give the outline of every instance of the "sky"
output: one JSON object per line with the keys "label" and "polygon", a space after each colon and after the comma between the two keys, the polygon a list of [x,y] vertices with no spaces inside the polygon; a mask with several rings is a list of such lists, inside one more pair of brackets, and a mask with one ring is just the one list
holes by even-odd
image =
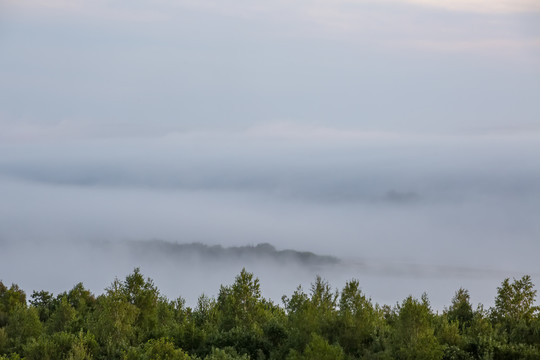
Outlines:
{"label": "sky", "polygon": [[[276,0],[262,3],[242,0],[117,0],[5,0],[0,3],[0,200],[0,280],[18,283],[29,291],[38,287],[62,291],[83,280],[99,293],[114,278],[141,264],[122,254],[85,256],[88,242],[160,239],[179,243],[199,242],[235,246],[268,242],[277,247],[334,255],[359,266],[319,273],[338,284],[355,276],[363,282],[366,293],[378,301],[389,303],[427,291],[436,305],[447,304],[459,286],[469,287],[473,300],[491,304],[501,279],[527,273],[540,280],[540,268],[535,257],[540,249],[540,2],[525,0]],[[147,263],[145,270],[174,297],[190,286],[189,294],[213,291],[240,271],[234,263],[221,270],[201,264],[166,267]],[[283,271],[275,264],[253,265],[268,285],[267,293],[275,298],[314,278],[314,272]],[[175,270],[187,274],[180,283],[170,279]],[[195,273],[200,280],[195,291],[188,281]]]}

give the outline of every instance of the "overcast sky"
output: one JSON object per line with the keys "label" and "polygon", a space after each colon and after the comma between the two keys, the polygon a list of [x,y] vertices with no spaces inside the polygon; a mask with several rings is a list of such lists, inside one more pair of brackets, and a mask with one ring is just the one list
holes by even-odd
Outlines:
{"label": "overcast sky", "polygon": [[[0,9],[0,246],[11,244],[0,260],[0,279],[36,286],[30,279],[41,269],[13,249],[18,244],[161,238],[172,241],[240,245],[270,242],[280,249],[293,248],[381,264],[403,261],[424,266],[458,266],[504,274],[540,273],[536,255],[540,252],[540,2],[533,0],[273,0],[268,2],[196,0],[3,0]],[[432,290],[449,300],[454,290],[467,283],[468,275],[451,273],[447,288],[441,290],[439,272],[430,281],[406,282],[413,291]],[[481,287],[476,299],[489,302],[500,279],[489,277],[491,292]],[[396,301],[409,294],[404,290],[395,294],[385,292],[382,300]],[[57,265],[48,280],[72,265],[56,260]],[[351,272],[335,279],[366,276],[360,270]],[[71,273],[88,280],[91,276],[83,271]],[[59,280],[50,287],[72,286]],[[371,287],[373,294],[389,286]],[[367,283],[384,281],[372,276]]]}
{"label": "overcast sky", "polygon": [[265,2],[196,0],[162,0],[158,1],[4,0],[0,9],[0,111],[1,137],[4,142],[43,141],[60,138],[156,136],[199,129],[239,130],[270,123],[316,124],[344,130],[406,132],[489,132],[538,131],[540,84],[540,4],[534,0],[401,0],[391,1],[337,0],[277,0]]}

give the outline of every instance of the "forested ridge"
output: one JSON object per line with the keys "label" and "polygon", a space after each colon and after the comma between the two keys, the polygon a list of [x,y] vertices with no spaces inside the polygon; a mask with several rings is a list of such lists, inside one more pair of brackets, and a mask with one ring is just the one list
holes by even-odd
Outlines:
{"label": "forested ridge", "polygon": [[195,257],[214,262],[221,261],[238,261],[242,263],[253,261],[269,260],[284,264],[293,263],[310,266],[314,266],[335,265],[340,263],[340,259],[332,256],[324,255],[320,255],[306,251],[298,251],[289,249],[283,250],[278,250],[272,245],[268,243],[263,243],[255,245],[226,247],[219,245],[214,245],[210,246],[202,243],[176,243],[160,240],[153,240],[149,241],[126,241],[118,243],[105,242],[100,245],[103,250],[109,251],[116,246],[122,246],[123,250],[144,259],[151,257],[162,259],[170,259],[186,261]]}
{"label": "forested ridge", "polygon": [[333,289],[328,282],[317,276],[309,289],[299,288],[277,305],[261,296],[259,280],[251,273],[243,269],[231,285],[221,287],[216,299],[201,295],[195,308],[187,307],[182,298],[171,300],[161,295],[151,279],[145,277],[136,269],[123,280],[115,279],[102,295],[94,295],[80,283],[68,291],[55,295],[46,291],[35,291],[29,296],[15,284],[8,287],[0,281],[0,359],[82,359],[285,359],[290,360],[321,359],[540,359],[540,314],[535,304],[536,292],[530,276],[503,281],[498,289],[493,308],[472,307],[468,290],[458,289],[447,307],[441,313],[431,309],[427,294],[418,299],[411,296],[393,306],[375,304],[362,291],[358,281],[352,279],[341,289]]}

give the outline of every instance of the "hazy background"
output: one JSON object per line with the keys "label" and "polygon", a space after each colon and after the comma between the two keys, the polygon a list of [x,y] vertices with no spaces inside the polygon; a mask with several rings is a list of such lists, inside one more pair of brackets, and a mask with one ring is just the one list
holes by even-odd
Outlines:
{"label": "hazy background", "polygon": [[[354,277],[360,279],[364,291],[376,301],[391,304],[426,290],[436,308],[449,303],[454,291],[462,285],[470,290],[473,301],[491,304],[501,279],[528,273],[539,284],[540,214],[540,5],[536,1],[476,0],[470,1],[399,0],[393,1],[274,1],[263,4],[244,1],[178,0],[145,1],[5,0],[0,3],[0,280],[21,285],[28,293],[35,289],[67,290],[80,280],[98,293],[117,276],[122,277],[139,265],[169,297],[184,296],[192,303],[200,293],[216,294],[221,283],[230,283],[243,265],[262,279],[263,295],[278,299],[301,283],[307,288],[317,272],[337,286]],[[345,261],[339,266],[313,268],[273,262],[209,263],[200,259],[172,262],[134,256],[124,247],[101,249],[99,242],[149,239],[239,246],[268,242],[280,249],[290,248],[337,256]]]}

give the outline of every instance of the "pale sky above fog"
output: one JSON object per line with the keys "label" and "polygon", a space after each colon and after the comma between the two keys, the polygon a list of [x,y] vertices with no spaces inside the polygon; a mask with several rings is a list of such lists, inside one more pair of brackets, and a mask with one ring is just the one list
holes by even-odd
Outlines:
{"label": "pale sky above fog", "polygon": [[2,142],[39,141],[62,138],[154,136],[201,129],[238,130],[274,123],[299,124],[362,131],[421,132],[486,132],[539,131],[540,105],[540,7],[537,1],[492,0],[458,1],[412,0],[382,1],[281,1],[256,2],[244,1],[179,0],[145,1],[6,0],[0,7],[0,121]]}
{"label": "pale sky above fog", "polygon": [[[540,273],[535,254],[540,252],[540,51],[540,2],[531,0],[376,0],[280,0],[263,2],[198,0],[121,1],[97,0],[3,0],[0,7],[0,246],[9,246],[0,259],[0,274],[8,274],[12,281],[36,287],[38,266],[31,267],[14,244],[158,238],[178,242],[202,241],[213,244],[240,245],[269,242],[278,247],[314,251],[385,266],[396,261],[425,265],[454,265],[505,274]],[[411,276],[399,292],[380,295],[382,300],[394,302],[408,295],[406,286],[419,293],[432,290],[443,304],[460,285],[479,286],[477,299],[489,303],[499,279],[489,278],[491,293],[477,283],[468,283],[467,275],[447,276],[442,290],[439,274],[424,282]],[[51,258],[57,265],[46,278],[53,279],[74,262],[63,264],[51,250]],[[373,294],[400,286],[377,287],[379,277],[363,277]],[[327,275],[337,280],[368,275],[352,270],[352,274]],[[110,268],[110,272],[122,271],[134,264],[124,258],[126,267]],[[69,274],[91,281],[83,270]],[[50,287],[72,286],[69,278]],[[102,272],[105,279],[122,274]]]}

